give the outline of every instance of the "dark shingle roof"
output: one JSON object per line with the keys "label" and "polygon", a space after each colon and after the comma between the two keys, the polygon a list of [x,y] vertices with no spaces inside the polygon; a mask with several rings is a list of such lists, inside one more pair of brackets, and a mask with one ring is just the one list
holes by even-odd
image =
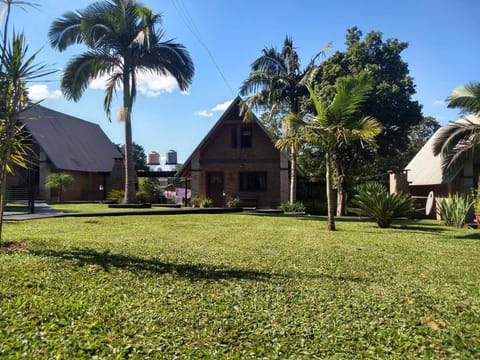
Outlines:
{"label": "dark shingle roof", "polygon": [[36,106],[22,114],[22,121],[35,140],[43,150],[56,168],[60,170],[82,171],[89,172],[111,172],[115,158],[123,158],[116,147],[97,124],[92,123],[40,106]]}

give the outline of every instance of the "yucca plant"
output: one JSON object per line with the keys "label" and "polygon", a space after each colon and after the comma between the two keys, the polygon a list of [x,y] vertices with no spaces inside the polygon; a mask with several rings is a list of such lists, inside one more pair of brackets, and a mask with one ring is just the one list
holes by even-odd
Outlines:
{"label": "yucca plant", "polygon": [[375,219],[380,228],[388,228],[394,218],[409,216],[413,211],[413,200],[409,194],[401,193],[389,194],[386,188],[382,184],[375,182],[358,185],[355,189],[357,193],[352,200],[353,207],[349,210],[359,215],[370,217]]}
{"label": "yucca plant", "polygon": [[441,199],[437,200],[437,210],[446,226],[450,226],[454,227],[461,228],[465,225],[467,215],[474,202],[473,198],[469,195],[465,196],[455,194],[445,199]]}

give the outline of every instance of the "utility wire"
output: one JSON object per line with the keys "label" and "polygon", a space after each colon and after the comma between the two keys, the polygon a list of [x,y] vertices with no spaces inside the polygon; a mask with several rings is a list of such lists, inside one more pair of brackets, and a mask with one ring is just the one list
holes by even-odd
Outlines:
{"label": "utility wire", "polygon": [[205,50],[224,82],[227,87],[231,92],[233,96],[236,96],[237,94],[233,89],[230,84],[212,53],[206,43],[201,39],[200,33],[193,20],[188,10],[185,6],[182,0],[170,0],[187,28],[193,35]]}

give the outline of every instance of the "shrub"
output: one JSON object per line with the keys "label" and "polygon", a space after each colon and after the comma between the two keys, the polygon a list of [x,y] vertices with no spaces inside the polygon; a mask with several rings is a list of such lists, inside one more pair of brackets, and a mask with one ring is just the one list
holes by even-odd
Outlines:
{"label": "shrub", "polygon": [[479,176],[477,184],[477,189],[472,192],[473,200],[474,213],[476,214],[480,214],[480,178]]}
{"label": "shrub", "polygon": [[414,209],[412,197],[408,194],[402,193],[389,194],[387,190],[382,184],[375,182],[358,185],[355,189],[357,193],[352,200],[352,204],[355,206],[349,210],[357,214],[374,218],[380,228],[388,228],[394,218],[410,216]]}
{"label": "shrub", "polygon": [[137,201],[145,203],[158,203],[162,202],[162,191],[159,184],[158,179],[154,178],[139,178],[139,190],[137,193]]}
{"label": "shrub", "polygon": [[116,189],[112,189],[107,195],[107,200],[118,203],[122,203],[124,199],[124,190]]}
{"label": "shrub", "polygon": [[189,201],[191,207],[199,207],[200,205],[200,198],[196,196],[191,196],[190,200]]}
{"label": "shrub", "polygon": [[228,197],[226,200],[226,206],[230,208],[238,207],[240,203],[240,198],[237,196],[231,196],[233,197]]}
{"label": "shrub", "polygon": [[301,202],[296,202],[292,203],[286,202],[284,203],[282,203],[280,207],[285,212],[304,212],[307,210],[306,209],[305,205]]}
{"label": "shrub", "polygon": [[464,226],[467,214],[474,202],[471,196],[463,196],[456,194],[448,198],[437,200],[437,211],[440,215],[445,225],[460,228]]}
{"label": "shrub", "polygon": [[205,198],[200,201],[200,206],[203,208],[208,208],[213,206],[213,201],[209,198]]}

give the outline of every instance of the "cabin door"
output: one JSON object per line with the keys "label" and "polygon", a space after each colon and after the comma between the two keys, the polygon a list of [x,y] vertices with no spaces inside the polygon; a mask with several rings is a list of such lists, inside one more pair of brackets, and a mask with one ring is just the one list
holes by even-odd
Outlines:
{"label": "cabin door", "polygon": [[211,199],[214,207],[224,207],[223,201],[224,183],[224,176],[223,172],[207,172],[207,197]]}

